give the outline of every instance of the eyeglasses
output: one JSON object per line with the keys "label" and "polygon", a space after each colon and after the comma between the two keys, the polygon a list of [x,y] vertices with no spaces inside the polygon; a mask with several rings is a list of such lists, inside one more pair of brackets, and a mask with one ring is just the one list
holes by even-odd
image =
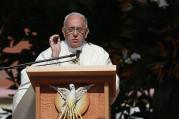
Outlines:
{"label": "eyeglasses", "polygon": [[64,29],[67,34],[71,34],[77,32],[83,34],[86,32],[86,28],[80,27],[66,27],[68,28],[64,28]]}

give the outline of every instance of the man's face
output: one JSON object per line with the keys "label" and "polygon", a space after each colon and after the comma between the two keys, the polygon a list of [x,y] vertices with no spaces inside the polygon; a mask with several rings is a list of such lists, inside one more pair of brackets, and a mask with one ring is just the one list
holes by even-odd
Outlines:
{"label": "man's face", "polygon": [[66,23],[63,28],[62,31],[66,40],[67,40],[68,45],[73,48],[76,48],[81,46],[85,40],[89,31],[84,21],[84,18],[81,16],[75,15],[71,15],[73,16],[69,16],[67,19]]}

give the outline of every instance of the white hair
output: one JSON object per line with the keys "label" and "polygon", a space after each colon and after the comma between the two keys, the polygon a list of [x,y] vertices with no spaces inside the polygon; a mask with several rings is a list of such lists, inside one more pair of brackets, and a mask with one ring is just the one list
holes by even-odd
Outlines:
{"label": "white hair", "polygon": [[87,27],[88,27],[88,23],[87,19],[83,14],[76,12],[73,12],[69,13],[69,14],[65,16],[63,25],[65,26],[67,21],[68,17],[75,15],[80,16],[83,18],[84,18],[84,22],[86,26]]}

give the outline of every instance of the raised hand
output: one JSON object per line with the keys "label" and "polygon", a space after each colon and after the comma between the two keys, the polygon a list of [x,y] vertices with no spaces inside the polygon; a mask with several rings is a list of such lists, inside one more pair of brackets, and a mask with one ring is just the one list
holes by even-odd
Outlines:
{"label": "raised hand", "polygon": [[49,43],[52,50],[52,57],[59,57],[60,51],[61,51],[60,42],[60,36],[57,34],[53,35],[49,38]]}

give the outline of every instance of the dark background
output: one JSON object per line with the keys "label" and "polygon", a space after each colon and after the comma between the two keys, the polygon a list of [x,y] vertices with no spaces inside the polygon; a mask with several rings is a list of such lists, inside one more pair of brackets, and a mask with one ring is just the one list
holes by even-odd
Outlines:
{"label": "dark background", "polygon": [[[90,33],[87,40],[105,48],[110,55],[112,61],[118,68],[117,72],[121,79],[120,86],[121,90],[117,100],[112,106],[112,118],[123,119],[138,117],[141,117],[145,119],[178,119],[179,117],[177,109],[179,105],[178,102],[178,57],[179,31],[179,1],[175,0],[95,0],[1,0],[0,5],[0,60],[0,66],[9,66],[15,64],[19,64],[27,62],[34,61],[38,54],[45,49],[49,47],[48,38],[52,35],[56,33],[60,34],[63,38],[61,31],[64,16],[73,11],[79,12],[83,14],[87,17],[89,23]],[[8,77],[4,79],[12,82],[12,84],[5,88],[10,89],[17,89],[20,83],[20,77],[19,73],[22,68],[19,68],[15,70],[3,70]],[[141,110],[133,113],[131,110],[136,108]],[[4,110],[8,112],[12,110]]]}

